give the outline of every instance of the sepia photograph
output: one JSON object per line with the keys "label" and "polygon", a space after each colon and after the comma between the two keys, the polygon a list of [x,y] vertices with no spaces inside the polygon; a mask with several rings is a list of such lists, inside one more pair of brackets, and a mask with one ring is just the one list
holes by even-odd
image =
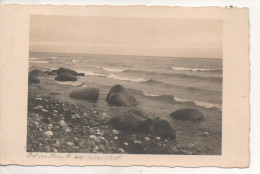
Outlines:
{"label": "sepia photograph", "polygon": [[64,153],[90,153],[123,154],[200,155],[222,155],[222,90],[223,68],[223,21],[219,19],[201,18],[164,18],[148,17],[78,16],[52,15],[30,15],[29,34],[29,43],[27,129],[26,152]]}

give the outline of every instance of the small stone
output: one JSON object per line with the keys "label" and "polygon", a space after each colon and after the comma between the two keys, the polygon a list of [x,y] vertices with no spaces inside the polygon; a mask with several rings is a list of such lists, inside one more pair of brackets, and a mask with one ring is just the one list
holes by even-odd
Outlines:
{"label": "small stone", "polygon": [[116,136],[115,135],[114,140],[118,140],[118,137]]}
{"label": "small stone", "polygon": [[137,140],[135,140],[134,143],[137,144],[142,144],[142,142]]}
{"label": "small stone", "polygon": [[51,131],[48,131],[44,132],[45,135],[49,137],[52,136],[53,136],[53,132]]}
{"label": "small stone", "polygon": [[92,128],[91,129],[90,127],[89,132],[93,134],[94,132],[95,134],[96,130]]}
{"label": "small stone", "polygon": [[209,133],[208,132],[204,132],[205,135],[209,135]]}
{"label": "small stone", "polygon": [[56,114],[59,112],[56,110],[54,110],[53,113]]}
{"label": "small stone", "polygon": [[122,143],[126,146],[128,146],[128,143],[126,142]]}
{"label": "small stone", "polygon": [[160,140],[161,138],[160,137],[156,137],[156,140]]}
{"label": "small stone", "polygon": [[36,98],[34,99],[40,101],[44,99],[41,98]]}
{"label": "small stone", "polygon": [[96,143],[98,140],[98,138],[94,135],[90,135],[90,139],[94,140]]}
{"label": "small stone", "polygon": [[53,128],[53,125],[52,124],[48,124],[47,126],[49,129]]}
{"label": "small stone", "polygon": [[53,114],[54,117],[57,117],[57,114]]}
{"label": "small stone", "polygon": [[70,142],[67,142],[66,145],[69,146],[74,146],[74,143]]}
{"label": "small stone", "polygon": [[102,113],[101,116],[103,117],[107,117],[107,114],[106,113]]}
{"label": "small stone", "polygon": [[101,151],[105,152],[106,151],[105,148],[103,144],[101,144],[98,146]]}
{"label": "small stone", "polygon": [[101,132],[97,132],[96,134],[100,136],[101,136],[105,135]]}
{"label": "small stone", "polygon": [[48,110],[44,109],[40,110],[43,112],[48,112]]}
{"label": "small stone", "polygon": [[76,137],[73,139],[76,141],[78,141],[78,138]]}
{"label": "small stone", "polygon": [[44,152],[50,152],[51,150],[49,146],[45,146],[44,148]]}
{"label": "small stone", "polygon": [[38,122],[42,120],[40,118],[37,118],[34,120]]}
{"label": "small stone", "polygon": [[52,151],[55,153],[59,152],[58,151],[56,148],[52,148]]}
{"label": "small stone", "polygon": [[93,151],[93,152],[97,152],[99,149],[99,147],[98,146],[94,146]]}
{"label": "small stone", "polygon": [[75,118],[74,114],[71,118],[71,119],[75,119]]}
{"label": "small stone", "polygon": [[37,127],[39,124],[39,122],[34,122]]}
{"label": "small stone", "polygon": [[146,140],[144,141],[150,141],[150,138],[148,137],[143,138]]}
{"label": "small stone", "polygon": [[33,108],[35,110],[42,110],[43,108],[43,106],[38,106]]}
{"label": "small stone", "polygon": [[107,140],[105,138],[100,136],[99,139],[103,140]]}
{"label": "small stone", "polygon": [[122,148],[118,148],[118,150],[117,148],[118,152],[123,153],[126,151]]}
{"label": "small stone", "polygon": [[70,128],[66,128],[65,131],[66,132],[71,132],[71,129]]}
{"label": "small stone", "polygon": [[67,127],[66,122],[64,120],[60,120],[59,125],[60,123],[60,126],[64,128]]}
{"label": "small stone", "polygon": [[97,114],[97,111],[92,111],[93,114]]}
{"label": "small stone", "polygon": [[114,135],[118,135],[120,133],[118,131],[114,129],[113,131],[112,129],[112,131]]}
{"label": "small stone", "polygon": [[57,140],[56,139],[56,144],[60,145],[59,144],[61,143]]}
{"label": "small stone", "polygon": [[40,127],[39,130],[41,133],[43,131]]}

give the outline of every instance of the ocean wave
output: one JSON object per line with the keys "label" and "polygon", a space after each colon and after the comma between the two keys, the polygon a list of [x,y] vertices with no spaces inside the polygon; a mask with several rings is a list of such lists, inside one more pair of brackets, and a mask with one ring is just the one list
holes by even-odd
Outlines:
{"label": "ocean wave", "polygon": [[134,78],[124,77],[113,74],[110,74],[105,77],[112,79],[125,81],[138,82],[145,82],[151,79],[138,78]]}
{"label": "ocean wave", "polygon": [[[104,68],[100,68],[106,71],[113,72],[122,72],[126,70],[122,69],[118,69],[112,68],[108,68],[102,67]],[[96,67],[99,68],[101,67]]]}
{"label": "ocean wave", "polygon": [[151,93],[149,93],[144,91],[143,94],[145,96],[155,97],[159,96],[159,95]]}
{"label": "ocean wave", "polygon": [[30,57],[29,60],[39,60],[41,58],[34,58]]}
{"label": "ocean wave", "polygon": [[70,81],[63,81],[65,82],[61,81],[55,81],[59,84],[64,85],[77,86],[79,86],[83,84],[83,82],[81,81],[74,81],[76,82]]}
{"label": "ocean wave", "polygon": [[31,63],[37,63],[42,64],[49,63],[49,61],[38,61],[34,60],[36,61],[33,60],[28,61]]}
{"label": "ocean wave", "polygon": [[135,70],[126,70],[123,72],[130,73],[139,73],[139,74],[141,73],[146,74],[150,76],[160,75],[161,76],[175,77],[186,78],[202,80],[215,81],[222,81],[222,77],[216,77],[218,76],[211,77],[207,77],[198,75],[188,74],[174,73],[158,72],[151,71]]}
{"label": "ocean wave", "polygon": [[215,104],[206,102],[196,101],[189,100],[181,98],[175,97],[175,95],[173,99],[177,102],[186,103],[192,103],[196,105],[197,106],[202,107],[208,109],[216,108],[217,109],[221,111],[222,110],[222,106]]}
{"label": "ocean wave", "polygon": [[77,63],[81,61],[80,60],[74,59],[72,61],[73,63]]}
{"label": "ocean wave", "polygon": [[84,73],[86,77],[87,76],[94,76],[105,77],[105,75],[97,73],[90,71],[77,71],[80,73]]}
{"label": "ocean wave", "polygon": [[171,69],[179,71],[192,71],[196,72],[211,71],[222,71],[219,69],[209,69],[195,68],[191,68],[177,67],[173,67],[175,66],[171,67]]}

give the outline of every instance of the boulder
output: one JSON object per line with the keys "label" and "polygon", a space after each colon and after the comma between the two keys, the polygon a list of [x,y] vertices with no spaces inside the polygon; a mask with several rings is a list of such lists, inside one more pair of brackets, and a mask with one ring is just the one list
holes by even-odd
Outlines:
{"label": "boulder", "polygon": [[44,75],[45,74],[49,76],[51,75],[55,75],[57,74],[51,71],[44,71]]}
{"label": "boulder", "polygon": [[166,120],[156,117],[148,117],[151,116],[145,113],[141,110],[137,108],[135,108],[119,114],[119,116],[110,119],[110,123],[114,128],[123,130],[134,131],[139,131],[156,136],[168,138],[175,140],[176,136],[176,133],[172,125]]}
{"label": "boulder", "polygon": [[181,109],[179,110],[178,110],[170,114],[171,117],[178,120],[190,121],[194,122],[192,121],[200,121],[204,120],[204,116],[199,110],[195,109]]}
{"label": "boulder", "polygon": [[38,77],[32,73],[29,73],[28,83],[29,82],[30,83],[34,83],[35,84],[40,83],[40,81],[39,77]]}
{"label": "boulder", "polygon": [[119,84],[112,87],[107,95],[106,100],[109,104],[113,105],[122,106],[131,105],[135,105],[137,104],[137,100],[135,98],[126,88]]}
{"label": "boulder", "polygon": [[42,71],[38,69],[33,69],[35,70],[30,71],[30,75],[31,74],[38,76],[44,76],[45,75]]}
{"label": "boulder", "polygon": [[72,98],[85,100],[96,101],[98,99],[99,95],[99,88],[89,87],[85,87],[87,88],[78,89],[74,89],[76,90],[71,91],[70,96]]}
{"label": "boulder", "polygon": [[71,75],[78,76],[82,76],[86,75],[83,73],[79,73],[73,70],[62,67],[61,67],[57,70],[57,74],[66,73],[73,74]]}
{"label": "boulder", "polygon": [[132,130],[132,131],[137,130],[143,130],[142,125],[143,127],[143,124],[146,120],[145,114],[140,110],[136,109],[131,109],[127,111],[119,114],[119,115],[110,119],[110,123],[113,127],[117,129]]}
{"label": "boulder", "polygon": [[169,121],[162,119],[158,117],[154,118],[147,118],[145,122],[142,123],[141,127],[148,133],[152,135],[166,138],[170,138],[171,140],[175,140],[176,138],[176,133],[173,126],[169,123]]}
{"label": "boulder", "polygon": [[55,79],[55,80],[60,81],[77,81],[77,79],[74,75],[67,73],[62,73],[58,75]]}

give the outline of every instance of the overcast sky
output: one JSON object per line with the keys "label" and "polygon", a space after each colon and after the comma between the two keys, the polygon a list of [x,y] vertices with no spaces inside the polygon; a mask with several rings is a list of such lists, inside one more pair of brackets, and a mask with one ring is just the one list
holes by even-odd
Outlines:
{"label": "overcast sky", "polygon": [[209,19],[186,19],[160,18],[148,18],[104,17],[83,17],[61,16],[32,15],[30,22],[30,51],[39,52],[81,53],[98,54],[127,55],[163,56],[176,57],[188,57],[211,58],[222,58],[222,21]]}

